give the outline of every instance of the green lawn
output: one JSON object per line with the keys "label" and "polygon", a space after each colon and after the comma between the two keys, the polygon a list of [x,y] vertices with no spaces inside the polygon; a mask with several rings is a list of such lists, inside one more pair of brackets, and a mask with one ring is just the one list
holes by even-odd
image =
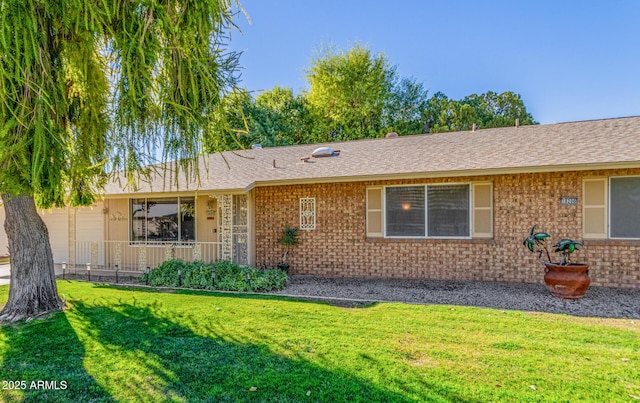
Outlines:
{"label": "green lawn", "polygon": [[[0,401],[162,401],[437,401],[482,402],[486,401],[533,402],[629,402],[640,398],[640,322],[631,320],[582,318],[559,315],[448,306],[428,306],[387,303],[355,308],[345,308],[281,298],[181,291],[176,293],[133,290],[61,280],[58,290],[67,297],[68,309],[48,319],[0,328]],[[0,287],[0,305],[7,299],[8,287]],[[7,390],[18,385],[23,390]]]}

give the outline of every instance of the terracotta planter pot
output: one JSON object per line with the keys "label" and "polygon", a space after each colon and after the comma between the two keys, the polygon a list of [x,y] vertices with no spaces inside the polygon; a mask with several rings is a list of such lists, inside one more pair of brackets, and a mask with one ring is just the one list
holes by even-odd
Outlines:
{"label": "terracotta planter pot", "polygon": [[582,298],[585,294],[591,282],[588,272],[588,264],[573,263],[568,265],[561,265],[553,263],[545,263],[546,268],[544,278],[545,283],[550,292],[555,296],[566,299],[575,299]]}

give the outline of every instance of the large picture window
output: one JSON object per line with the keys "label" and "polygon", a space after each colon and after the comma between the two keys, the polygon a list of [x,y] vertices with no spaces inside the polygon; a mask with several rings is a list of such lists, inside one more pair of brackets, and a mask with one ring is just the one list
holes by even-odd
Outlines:
{"label": "large picture window", "polygon": [[385,236],[392,237],[471,237],[470,184],[461,185],[438,185],[389,187],[385,188]]}
{"label": "large picture window", "polygon": [[616,177],[610,179],[609,191],[610,197],[610,238],[631,238],[635,239],[640,238],[640,177]]}
{"label": "large picture window", "polygon": [[132,199],[130,215],[131,219],[131,241],[138,242],[178,242],[195,241],[195,205],[193,197],[172,198],[148,198]]}

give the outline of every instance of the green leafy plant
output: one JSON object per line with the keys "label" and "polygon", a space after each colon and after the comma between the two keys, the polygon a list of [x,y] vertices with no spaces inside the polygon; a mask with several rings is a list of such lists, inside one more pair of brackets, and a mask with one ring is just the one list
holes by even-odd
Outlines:
{"label": "green leafy plant", "polygon": [[[543,253],[546,253],[547,260],[542,262],[552,263],[549,251],[546,245],[546,240],[551,236],[545,232],[536,232],[536,225],[534,225],[531,230],[529,236],[522,243],[532,252],[538,252],[538,258],[542,260]],[[561,265],[566,265],[571,264],[570,255],[581,247],[583,243],[568,238],[564,238],[552,246],[556,249],[553,251],[562,253],[562,257],[559,263]]]}
{"label": "green leafy plant", "polygon": [[252,292],[278,290],[282,289],[286,286],[288,279],[287,274],[280,270],[260,270],[240,265],[232,262],[224,261],[208,264],[199,261],[193,262],[185,262],[179,259],[174,259],[166,261],[159,266],[143,276],[142,281],[153,286],[180,287],[194,289],[221,290],[226,291]]}
{"label": "green leafy plant", "polygon": [[288,254],[290,246],[299,245],[299,240],[298,227],[290,227],[289,225],[285,225],[285,229],[283,230],[281,238],[278,241],[279,244],[285,245],[285,252],[284,252],[281,264],[277,266],[287,272],[289,266],[286,261],[286,258]]}

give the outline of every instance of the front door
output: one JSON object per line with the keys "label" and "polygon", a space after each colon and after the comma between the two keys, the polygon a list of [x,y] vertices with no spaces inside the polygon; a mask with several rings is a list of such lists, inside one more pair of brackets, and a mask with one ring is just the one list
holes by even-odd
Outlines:
{"label": "front door", "polygon": [[220,219],[219,228],[220,233],[219,237],[221,245],[221,258],[224,260],[230,260],[242,265],[249,264],[248,253],[248,215],[247,194],[238,194],[234,195],[226,194],[218,198]]}
{"label": "front door", "polygon": [[246,194],[233,195],[233,260],[239,264],[244,265],[248,264],[248,235],[247,198]]}

